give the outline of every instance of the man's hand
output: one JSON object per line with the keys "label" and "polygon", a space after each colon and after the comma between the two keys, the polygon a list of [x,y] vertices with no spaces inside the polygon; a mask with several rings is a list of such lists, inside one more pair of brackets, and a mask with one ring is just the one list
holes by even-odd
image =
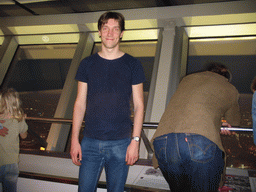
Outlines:
{"label": "man's hand", "polygon": [[[223,128],[223,130],[222,128],[220,134],[225,135],[229,135],[234,134],[232,132],[227,129]],[[223,126],[230,128],[231,128],[231,125],[229,123],[225,122],[223,122],[222,125]]]}
{"label": "man's hand", "polygon": [[82,159],[82,153],[80,144],[77,142],[75,142],[71,144],[71,148],[70,153],[72,160],[72,162],[76,165],[80,166],[81,164],[81,162],[80,162]]}
{"label": "man's hand", "polygon": [[8,135],[8,129],[5,127],[2,128],[4,129],[0,129],[0,136],[6,137],[4,136]]}
{"label": "man's hand", "polygon": [[126,160],[125,160],[127,165],[134,165],[137,160],[138,160],[139,156],[139,142],[138,142],[134,140],[133,139],[127,149],[126,156]]}

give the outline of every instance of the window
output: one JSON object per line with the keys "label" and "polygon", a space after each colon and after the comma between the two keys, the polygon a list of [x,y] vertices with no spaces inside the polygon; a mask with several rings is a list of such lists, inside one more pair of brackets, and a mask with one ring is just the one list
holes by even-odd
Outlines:
{"label": "window", "polygon": [[[17,51],[6,76],[3,83],[3,87],[15,88],[19,93],[23,104],[23,108],[28,117],[39,117],[50,118],[54,117],[55,112],[68,71],[71,62],[73,58],[76,47],[76,44],[63,44],[59,45],[53,44],[55,45],[29,45],[19,46]],[[51,124],[49,123],[40,123],[31,121],[27,121],[29,128],[43,139],[46,140]],[[39,149],[40,143],[30,133],[28,138],[21,143],[21,148]]]}
{"label": "window", "polygon": [[[240,103],[241,119],[241,123],[240,127],[245,128],[252,128],[252,122],[251,110],[252,102],[252,94],[250,87],[252,81],[255,75],[256,67],[256,57],[255,53],[256,47],[256,37],[237,37],[233,38],[190,39],[189,43],[189,53],[187,65],[187,74],[203,70],[208,62],[220,62],[227,66],[232,75],[231,83],[237,88],[240,94],[239,105]],[[222,136],[223,145],[226,151],[227,157],[227,166],[232,167],[248,168],[255,169],[256,153],[256,148],[253,142],[253,136],[252,132],[242,132],[240,131],[230,136]]]}

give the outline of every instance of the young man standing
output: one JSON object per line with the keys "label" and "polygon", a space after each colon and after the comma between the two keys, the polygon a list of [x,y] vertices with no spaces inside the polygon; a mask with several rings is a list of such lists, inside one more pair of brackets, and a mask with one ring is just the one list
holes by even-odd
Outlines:
{"label": "young man standing", "polygon": [[[122,52],[119,48],[119,43],[124,31],[124,17],[120,13],[112,12],[106,12],[98,19],[98,28],[102,43],[102,49],[101,51],[82,60],[76,75],[76,80],[78,80],[78,88],[77,97],[74,105],[71,150],[70,152],[73,163],[80,166],[79,175],[79,191],[91,192],[96,191],[98,181],[103,167],[106,169],[107,190],[113,192],[123,192],[128,172],[128,166],[133,164],[138,160],[139,154],[139,143],[143,121],[144,112],[143,91],[143,83],[145,80],[143,69],[139,61],[131,56]],[[134,121],[132,130],[132,123],[130,119],[130,100],[131,94],[133,98],[134,108]],[[85,122],[84,137],[80,146],[79,141],[79,133],[85,114]]]}

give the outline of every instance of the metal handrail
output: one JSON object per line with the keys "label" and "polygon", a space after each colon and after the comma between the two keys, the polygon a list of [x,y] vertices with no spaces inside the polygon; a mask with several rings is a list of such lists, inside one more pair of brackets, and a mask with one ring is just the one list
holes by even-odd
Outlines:
{"label": "metal handrail", "polygon": [[[27,120],[40,121],[56,123],[63,123],[72,124],[72,119],[58,118],[50,118],[34,117],[26,117]],[[221,127],[221,129],[226,129],[232,131],[244,131],[248,132],[253,131],[253,128],[236,127],[229,128],[227,127]],[[147,129],[156,129],[158,127],[158,123],[145,122],[144,124],[143,122],[143,127]],[[81,123],[84,124],[84,121]]]}
{"label": "metal handrail", "polygon": [[26,117],[26,120],[39,121],[47,122],[58,123],[66,123],[70,124],[72,123],[72,119],[56,118],[52,118],[36,117]]}
{"label": "metal handrail", "polygon": [[[50,118],[32,117],[26,117],[26,120],[34,121],[38,121],[54,123],[61,123],[72,124],[72,119],[56,118]],[[150,142],[145,133],[143,129],[142,128],[141,137],[145,145],[146,149],[148,153],[148,158],[151,159],[152,159],[153,155],[153,150],[151,146]],[[47,142],[38,136],[33,130],[29,129],[29,132],[33,134],[39,141],[44,147],[47,146]],[[143,128],[152,129],[156,129],[158,125],[158,123],[143,123]],[[83,120],[82,126],[83,126],[85,122]]]}
{"label": "metal handrail", "polygon": [[[151,159],[152,159],[153,155],[153,151],[154,152],[151,146],[151,144],[144,131],[144,129],[155,129],[158,127],[158,123],[143,123],[143,128],[141,133],[141,137],[145,145],[146,149],[148,153],[148,158]],[[72,119],[56,118],[50,118],[32,117],[26,117],[26,120],[36,121],[40,121],[54,123],[61,123],[72,124]],[[221,127],[221,129],[224,129],[232,131],[243,131],[250,132],[254,130],[251,128],[232,127],[232,128],[225,127]],[[34,136],[35,134],[38,136],[35,136],[39,139],[40,143],[44,146],[47,146],[47,143],[44,139],[42,142],[42,138],[39,137],[36,133],[31,130],[30,131]],[[83,127],[85,123],[85,122],[83,120],[82,125]]]}

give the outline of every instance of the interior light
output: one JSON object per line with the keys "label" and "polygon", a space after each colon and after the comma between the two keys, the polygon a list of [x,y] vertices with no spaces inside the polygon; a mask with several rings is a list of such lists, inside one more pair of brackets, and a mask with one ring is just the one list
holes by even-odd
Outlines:
{"label": "interior light", "polygon": [[[144,19],[140,20],[126,20],[125,22],[125,26],[126,30],[133,29],[148,29],[157,28],[158,24],[157,25],[157,20],[155,19]],[[90,31],[98,31],[98,24],[96,23],[86,23],[85,25],[87,26]]]}
{"label": "interior light", "polygon": [[47,34],[58,33],[66,33],[79,32],[79,29],[77,25],[75,24],[72,24],[68,25],[50,25],[26,26],[8,27],[9,31],[13,33],[14,34],[44,34],[49,33]]}
{"label": "interior light", "polygon": [[224,36],[226,37],[231,36],[235,36],[244,35],[242,36],[251,35],[255,35],[256,33],[256,24],[239,24],[237,25],[219,25],[209,26],[189,27],[185,28],[189,37],[191,38],[200,37],[219,37]]}
{"label": "interior light", "polygon": [[[147,29],[143,30],[129,30],[125,31],[123,36],[122,41],[139,40],[153,40],[158,39],[159,31],[159,29]],[[95,33],[91,33],[91,35],[95,42],[101,42],[101,40],[99,36],[98,32],[93,32]]]}
{"label": "interior light", "polygon": [[247,37],[235,37],[219,38],[211,38],[195,39],[190,39],[190,42],[206,42],[221,41],[231,41],[246,40],[256,40],[256,36],[249,36]]}
{"label": "interior light", "polygon": [[47,36],[43,36],[42,39],[44,42],[49,42],[49,37]]}
{"label": "interior light", "polygon": [[43,147],[40,147],[40,149],[41,151],[45,151],[47,149]]}
{"label": "interior light", "polygon": [[23,36],[15,36],[16,41],[20,44],[22,45],[25,44],[41,44],[43,43],[41,42],[50,44],[63,43],[76,43],[79,41],[80,35],[77,33],[73,33],[75,34],[63,34],[45,35],[41,35]]}
{"label": "interior light", "polygon": [[217,15],[213,15],[205,16],[207,15],[202,16],[184,17],[183,18],[183,22],[184,22],[186,26],[193,26],[212,25],[217,25],[229,23],[231,24],[242,23],[254,23],[255,21],[256,13],[242,13],[240,14],[231,14]]}

